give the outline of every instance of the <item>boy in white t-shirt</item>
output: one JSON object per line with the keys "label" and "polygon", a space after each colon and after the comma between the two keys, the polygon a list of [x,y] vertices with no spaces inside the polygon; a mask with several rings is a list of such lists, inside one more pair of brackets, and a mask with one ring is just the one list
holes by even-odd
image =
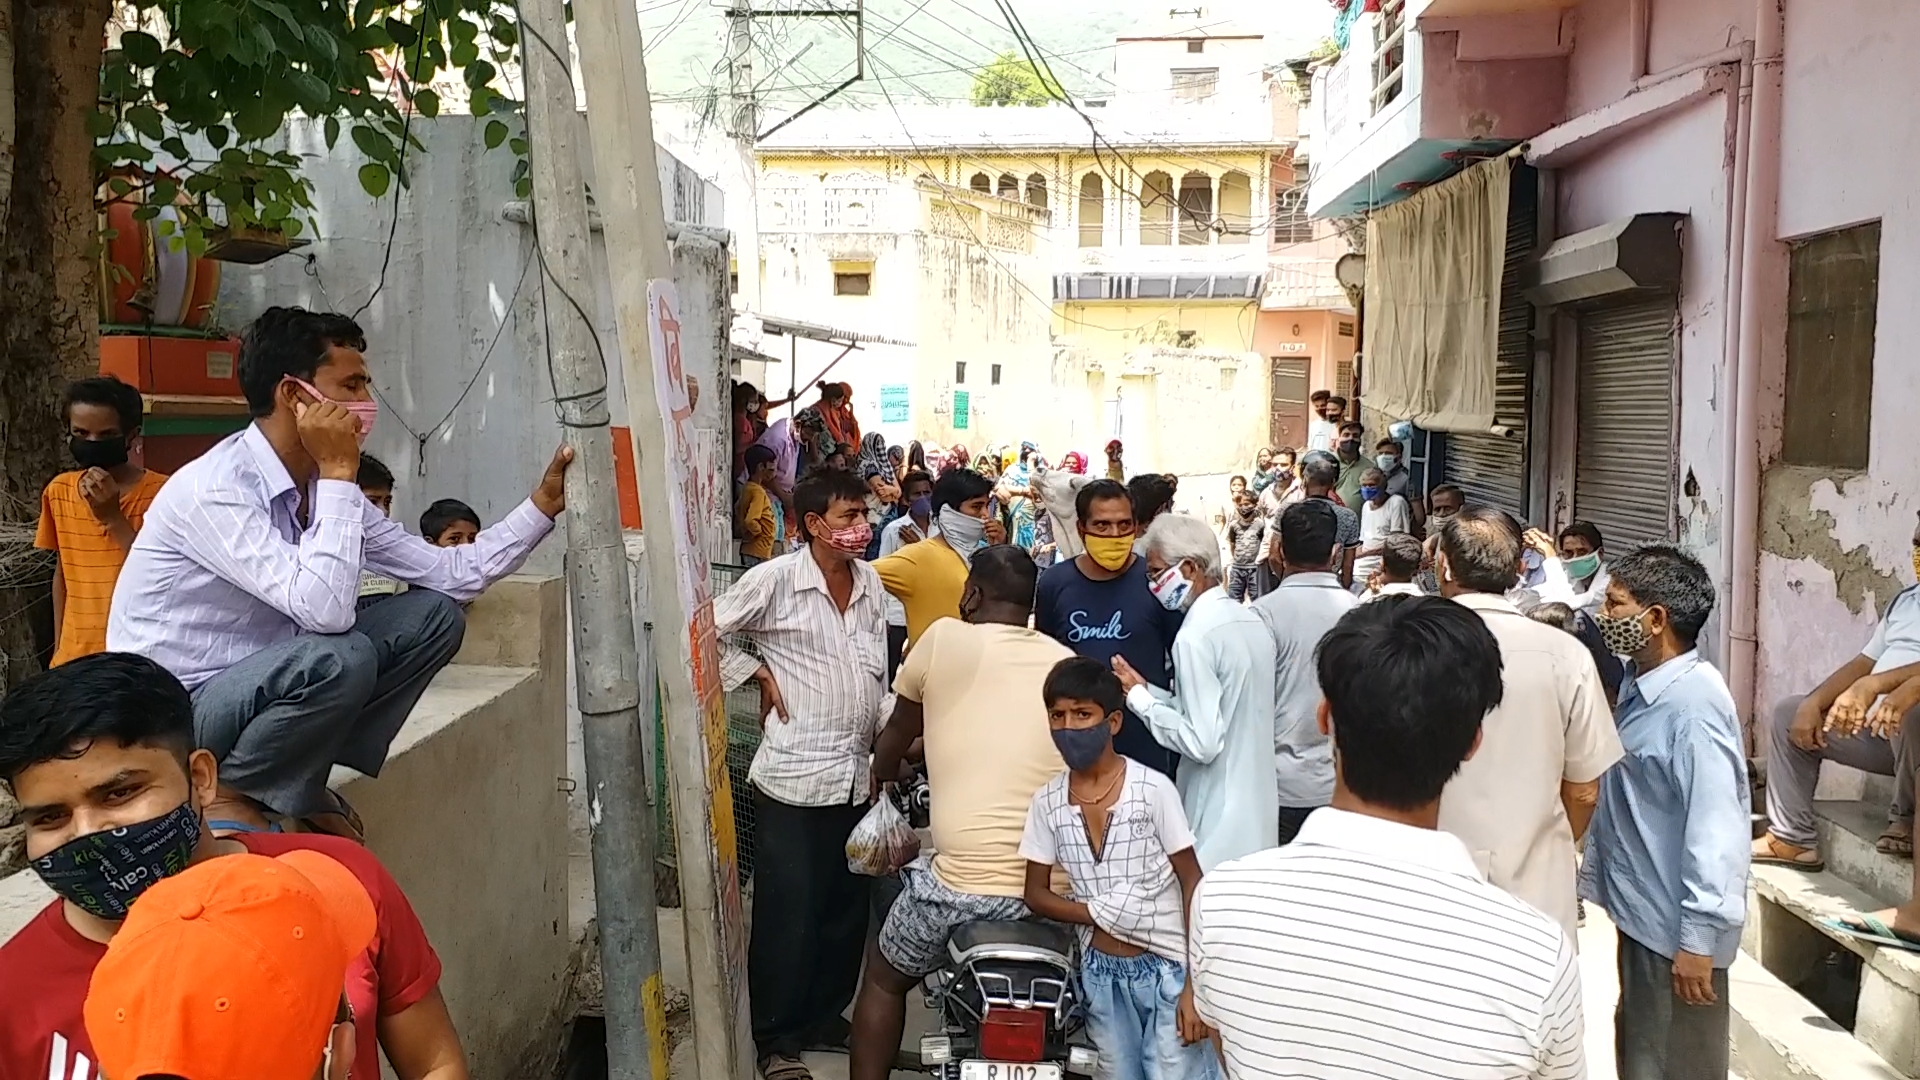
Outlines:
{"label": "boy in white t-shirt", "polygon": [[[1053,739],[1068,767],[1035,793],[1019,852],[1027,860],[1026,905],[1039,917],[1082,926],[1082,977],[1091,1036],[1099,1055],[1101,1080],[1207,1080],[1221,1075],[1218,1059],[1192,1003],[1185,970],[1187,907],[1203,875],[1177,789],[1167,776],[1115,753],[1111,738],[1121,727],[1125,698],[1118,676],[1098,661],[1077,657],[1061,661],[1050,671],[1043,688]],[[1065,870],[1075,900],[1063,898],[1050,888],[1054,866]]]}

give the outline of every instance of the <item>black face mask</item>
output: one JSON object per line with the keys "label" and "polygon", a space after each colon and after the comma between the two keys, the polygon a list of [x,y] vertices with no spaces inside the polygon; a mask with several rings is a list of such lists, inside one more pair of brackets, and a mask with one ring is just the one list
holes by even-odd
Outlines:
{"label": "black face mask", "polygon": [[77,464],[84,468],[112,468],[126,463],[129,458],[128,440],[122,436],[91,440],[74,436],[69,439],[69,451]]}

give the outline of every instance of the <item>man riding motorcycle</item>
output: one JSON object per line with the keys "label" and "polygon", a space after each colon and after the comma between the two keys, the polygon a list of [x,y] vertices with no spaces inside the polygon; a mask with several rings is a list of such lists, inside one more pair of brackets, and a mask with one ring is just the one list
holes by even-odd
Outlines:
{"label": "man riding motorcycle", "polygon": [[1023,895],[1026,865],[1018,849],[1034,792],[1065,767],[1051,737],[1042,691],[1046,675],[1071,650],[1029,627],[1038,573],[1030,556],[1016,547],[996,544],[974,555],[961,599],[961,620],[939,619],[910,647],[894,683],[898,705],[876,744],[873,762],[874,790],[898,775],[901,759],[916,738],[924,738],[934,852],[901,870],[902,890],[868,952],[865,974],[853,1011],[850,1080],[886,1080],[903,1034],[906,996],[918,981],[946,963],[948,940],[955,928],[974,921],[1028,917]]}

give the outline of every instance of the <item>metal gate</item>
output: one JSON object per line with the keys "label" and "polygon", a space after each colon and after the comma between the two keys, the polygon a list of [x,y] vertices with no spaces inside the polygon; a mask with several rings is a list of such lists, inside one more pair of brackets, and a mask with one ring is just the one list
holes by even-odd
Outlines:
{"label": "metal gate", "polygon": [[1446,436],[1445,477],[1465,492],[1468,503],[1500,507],[1524,522],[1528,516],[1528,419],[1531,408],[1533,353],[1532,333],[1533,309],[1524,292],[1520,269],[1535,248],[1537,187],[1533,168],[1516,165],[1512,179],[1500,306],[1495,395],[1495,423],[1501,432],[1484,434],[1451,433]]}
{"label": "metal gate", "polygon": [[1588,312],[1579,315],[1579,357],[1577,373],[1578,425],[1574,499],[1574,516],[1597,525],[1611,553],[1641,544],[1672,539],[1675,509],[1673,422],[1675,365],[1674,330],[1676,307],[1671,297]]}
{"label": "metal gate", "polygon": [[1299,449],[1306,444],[1310,359],[1273,357],[1270,361],[1270,418],[1269,447]]}

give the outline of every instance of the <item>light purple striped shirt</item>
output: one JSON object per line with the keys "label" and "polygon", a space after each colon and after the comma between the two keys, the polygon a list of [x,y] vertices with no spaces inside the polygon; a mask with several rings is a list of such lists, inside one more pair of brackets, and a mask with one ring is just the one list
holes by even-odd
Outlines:
{"label": "light purple striped shirt", "polygon": [[341,633],[354,627],[362,569],[468,601],[519,566],[554,525],[529,499],[467,546],[440,548],[410,534],[364,499],[356,483],[321,479],[309,486],[309,525],[303,532],[296,519],[299,496],[295,483],[260,429],[251,423],[172,475],[154,500],[116,583],[107,630],[107,649],[141,654],[164,666],[191,689],[261,649],[304,633]]}

